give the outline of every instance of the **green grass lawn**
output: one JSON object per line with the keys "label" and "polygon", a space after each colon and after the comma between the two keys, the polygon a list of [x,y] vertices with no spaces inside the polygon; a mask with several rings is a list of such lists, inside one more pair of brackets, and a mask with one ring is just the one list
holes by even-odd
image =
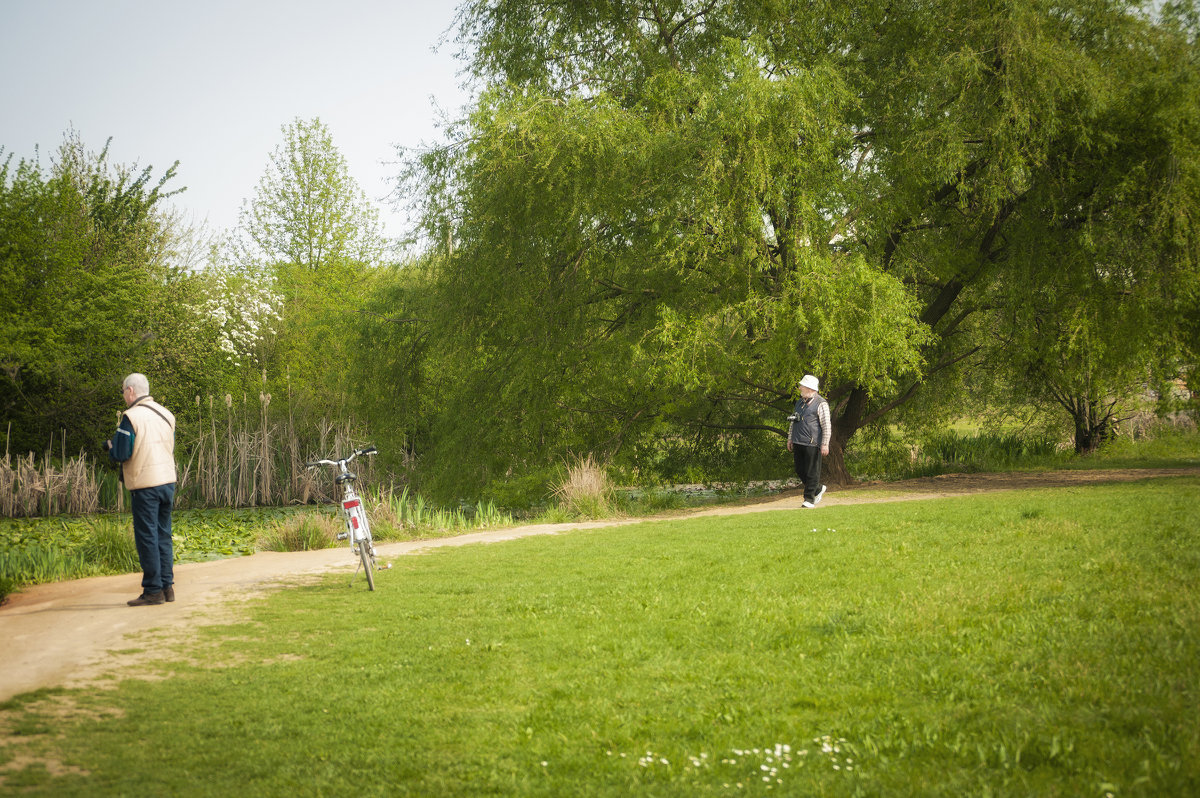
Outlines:
{"label": "green grass lawn", "polygon": [[134,671],[167,678],[123,680],[115,689],[32,694],[0,707],[10,744],[0,747],[1,792],[38,795],[320,795],[938,795],[1189,796],[1200,792],[1200,478],[1177,478],[1130,484],[656,522],[452,549],[398,559],[371,594],[340,576],[275,592],[245,606],[239,623],[205,628],[175,662]]}

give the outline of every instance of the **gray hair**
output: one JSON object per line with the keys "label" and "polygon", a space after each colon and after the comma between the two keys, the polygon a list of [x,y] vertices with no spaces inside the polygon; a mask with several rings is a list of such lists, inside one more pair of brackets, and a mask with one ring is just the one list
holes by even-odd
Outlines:
{"label": "gray hair", "polygon": [[135,392],[138,396],[144,396],[149,394],[149,385],[147,377],[143,374],[139,373],[131,373],[123,379],[122,388],[133,388]]}

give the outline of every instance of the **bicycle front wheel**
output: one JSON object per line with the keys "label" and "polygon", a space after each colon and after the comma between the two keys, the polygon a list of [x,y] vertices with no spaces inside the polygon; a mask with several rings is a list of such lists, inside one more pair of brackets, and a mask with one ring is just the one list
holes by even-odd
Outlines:
{"label": "bicycle front wheel", "polygon": [[370,539],[365,539],[359,542],[358,549],[369,590],[375,591],[374,574],[374,559],[371,553],[371,543]]}

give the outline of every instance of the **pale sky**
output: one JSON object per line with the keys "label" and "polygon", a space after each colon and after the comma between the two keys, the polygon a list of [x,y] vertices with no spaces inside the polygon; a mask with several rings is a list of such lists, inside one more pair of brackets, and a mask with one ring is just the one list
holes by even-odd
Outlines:
{"label": "pale sky", "polygon": [[174,201],[194,222],[205,222],[212,231],[235,227],[243,201],[252,197],[273,150],[283,142],[281,127],[295,119],[319,117],[328,127],[353,176],[371,200],[376,200],[389,236],[405,233],[407,217],[384,201],[397,171],[396,145],[415,148],[441,140],[437,124],[443,112],[456,116],[467,101],[453,41],[442,44],[456,15],[456,3],[425,0],[203,0],[0,0],[0,146],[15,159],[34,158],[37,145],[44,166],[73,126],[89,150],[99,151],[111,136],[110,162],[154,168],[155,177],[180,160],[174,187],[188,186]]}

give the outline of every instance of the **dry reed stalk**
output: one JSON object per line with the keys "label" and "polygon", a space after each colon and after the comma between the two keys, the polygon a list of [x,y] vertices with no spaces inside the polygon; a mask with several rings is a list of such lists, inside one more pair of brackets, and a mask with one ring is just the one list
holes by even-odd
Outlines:
{"label": "dry reed stalk", "polygon": [[37,468],[34,463],[34,455],[30,452],[26,458],[17,458],[17,470],[14,515],[29,516],[36,514],[41,496],[45,493],[45,489]]}
{"label": "dry reed stalk", "polygon": [[225,484],[225,491],[224,506],[233,507],[233,454],[234,450],[233,439],[232,394],[225,394],[225,401],[227,412],[227,433],[226,466],[223,477]]}
{"label": "dry reed stalk", "polygon": [[6,451],[4,459],[0,466],[0,512],[5,517],[13,517],[13,511],[15,504],[15,492],[17,476],[12,464],[10,454]]}
{"label": "dry reed stalk", "polygon": [[[59,487],[56,483],[56,475],[51,464],[51,450],[48,448],[44,456],[39,472],[39,477],[43,490],[43,499],[45,503],[46,515],[52,515],[55,511],[55,500]],[[37,515],[35,510],[31,515]]]}
{"label": "dry reed stalk", "polygon": [[[290,499],[294,499],[300,492],[300,477],[304,463],[300,459],[300,443],[296,433],[294,412],[290,382],[290,367],[286,374],[288,395],[288,440],[290,456],[289,460],[290,490]],[[307,493],[307,484],[304,488],[304,492]]]}
{"label": "dry reed stalk", "polygon": [[82,453],[77,457],[71,460],[64,466],[64,477],[68,486],[66,510],[71,514],[84,514],[97,512],[99,505],[99,483],[86,455]]}
{"label": "dry reed stalk", "polygon": [[[273,467],[270,442],[270,427],[268,419],[268,410],[272,396],[268,393],[260,393],[261,422],[260,431],[261,435],[260,446],[260,493],[263,504],[269,504],[271,500],[272,475]],[[264,370],[264,384],[266,375]]]}
{"label": "dry reed stalk", "polygon": [[253,476],[250,461],[250,454],[254,446],[249,432],[243,429],[238,431],[235,440],[236,469],[234,475],[236,479],[235,494],[235,506],[246,506],[251,496],[253,481]]}
{"label": "dry reed stalk", "polygon": [[[204,478],[205,452],[205,443],[202,406],[200,395],[195,395],[195,401],[197,416],[197,428],[199,432],[197,439],[196,446],[185,472],[186,477],[190,477],[190,464],[194,461],[196,465],[195,481],[199,489],[201,497],[205,499]],[[185,480],[181,479],[181,483]]]}

